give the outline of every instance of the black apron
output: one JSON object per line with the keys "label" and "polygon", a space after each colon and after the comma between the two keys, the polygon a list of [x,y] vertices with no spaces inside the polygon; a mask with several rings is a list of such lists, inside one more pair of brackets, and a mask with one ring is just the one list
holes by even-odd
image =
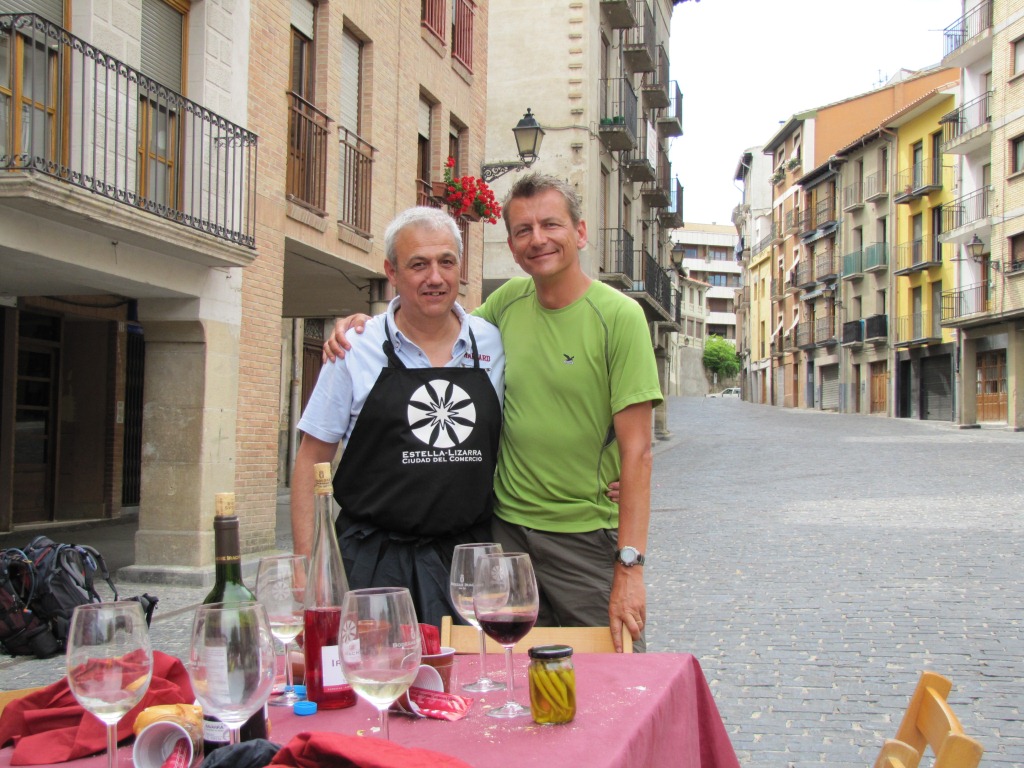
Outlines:
{"label": "black apron", "polygon": [[485,370],[481,368],[475,337],[470,329],[473,368],[406,368],[394,352],[389,325],[385,322],[386,340],[382,346],[388,361],[371,389],[345,448],[334,481],[334,497],[342,508],[336,526],[350,589],[401,585],[410,588],[420,622],[440,625],[442,615],[456,615],[449,603],[449,572],[455,544],[490,540],[494,474],[502,417],[500,403]]}

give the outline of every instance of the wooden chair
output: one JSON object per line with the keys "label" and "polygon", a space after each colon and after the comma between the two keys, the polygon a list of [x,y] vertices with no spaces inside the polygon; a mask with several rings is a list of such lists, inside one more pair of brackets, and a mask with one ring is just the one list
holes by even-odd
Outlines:
{"label": "wooden chair", "polygon": [[[535,627],[513,647],[515,653],[525,653],[531,646],[554,644],[566,644],[572,646],[576,653],[614,653],[614,648],[608,627]],[[453,624],[451,616],[442,617],[440,644],[445,647],[454,647],[457,653],[467,654],[479,652],[479,641],[477,631],[473,626]],[[631,636],[623,630],[623,651],[628,654],[633,652]],[[487,653],[501,653],[504,649],[491,639],[487,638]]]}
{"label": "wooden chair", "polygon": [[874,764],[874,768],[908,768],[918,765],[921,756],[919,752],[909,745],[895,739],[887,739],[884,744]]}
{"label": "wooden chair", "polygon": [[41,686],[22,689],[0,692],[0,715],[7,704],[14,700],[19,699],[39,689]]}
{"label": "wooden chair", "polygon": [[[938,673],[927,671],[923,672],[896,734],[896,739],[910,746],[920,754],[929,746],[935,755],[934,768],[975,768],[980,762],[984,750],[980,743],[966,735],[958,719],[946,700],[952,686],[951,681]],[[914,762],[909,768],[916,768],[918,762]]]}

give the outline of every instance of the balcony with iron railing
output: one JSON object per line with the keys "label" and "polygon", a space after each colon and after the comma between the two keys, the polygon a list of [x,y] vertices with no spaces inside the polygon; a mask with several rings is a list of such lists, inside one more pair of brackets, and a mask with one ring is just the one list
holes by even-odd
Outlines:
{"label": "balcony with iron railing", "polygon": [[772,276],[770,283],[771,299],[774,301],[781,301],[785,295],[785,282],[778,278]]}
{"label": "balcony with iron railing", "polygon": [[885,343],[888,339],[888,315],[884,314],[875,314],[864,318],[864,341],[870,343]]}
{"label": "balcony with iron railing", "polygon": [[864,273],[869,273],[888,269],[889,255],[889,250],[888,243],[884,242],[869,244],[864,248],[863,269]]}
{"label": "balcony with iron railing", "polygon": [[991,52],[991,33],[993,22],[993,0],[982,0],[956,21],[946,27],[943,33],[944,43],[942,67],[965,67],[968,62],[986,58]]}
{"label": "balcony with iron railing", "polygon": [[[942,218],[943,234],[939,237],[946,242],[956,242],[968,239],[968,235],[973,232],[978,224],[987,223],[990,213],[989,207],[991,187],[987,186],[978,189],[964,196],[942,206]],[[966,228],[968,232],[957,232]]]}
{"label": "balcony with iron railing", "polygon": [[790,353],[797,347],[797,336],[795,328],[790,328],[783,337],[783,353]]}
{"label": "balcony with iron railing", "polygon": [[990,283],[986,282],[962,287],[961,289],[946,291],[942,293],[942,299],[941,319],[943,324],[958,326],[965,320],[975,320],[993,311],[995,294]]}
{"label": "balcony with iron railing", "polygon": [[773,221],[767,233],[759,240],[755,244],[752,249],[752,253],[756,255],[760,253],[770,246],[775,237],[775,225]]}
{"label": "balcony with iron railing", "polygon": [[320,215],[325,215],[326,196],[327,145],[330,118],[316,107],[294,92],[289,92],[288,155],[286,174],[286,197],[291,201]]}
{"label": "balcony with iron railing", "polygon": [[434,187],[431,181],[420,179],[416,179],[416,191],[417,205],[420,206],[441,209],[445,208],[445,203],[443,199],[438,197],[434,194]]}
{"label": "balcony with iron railing", "polygon": [[836,316],[830,313],[822,317],[816,317],[814,321],[814,340],[816,346],[828,346],[836,343]]}
{"label": "balcony with iron railing", "polygon": [[635,0],[600,0],[600,7],[603,16],[611,29],[629,29],[637,25],[636,7]]}
{"label": "balcony with iron railing", "polygon": [[634,281],[634,243],[632,233],[622,228],[605,228],[600,230],[603,253],[603,268],[600,274],[600,280],[613,285],[623,290],[628,290],[632,288]]}
{"label": "balcony with iron railing", "polygon": [[625,30],[622,34],[621,56],[624,68],[630,73],[649,72],[654,70],[657,62],[656,55],[656,32],[654,15],[651,7],[647,0],[636,0],[635,6],[636,10],[637,26]]}
{"label": "balcony with iron railing", "polygon": [[843,279],[854,280],[863,278],[863,250],[857,250],[844,254],[842,274]]}
{"label": "balcony with iron railing", "polygon": [[656,45],[657,64],[654,70],[644,73],[640,87],[642,107],[646,110],[658,109],[669,106],[670,101],[669,86],[669,58],[663,45]]}
{"label": "balcony with iron railing", "polygon": [[656,259],[645,249],[635,251],[635,257],[641,268],[641,273],[634,279],[632,294],[641,304],[644,308],[648,318],[655,318],[662,321],[672,321],[676,318],[671,295],[671,280],[666,270],[659,265]]}
{"label": "balcony with iron railing", "polygon": [[812,258],[806,258],[797,264],[795,272],[795,279],[793,283],[794,287],[802,289],[809,288],[815,284],[816,280],[814,272],[814,264]]}
{"label": "balcony with iron railing", "polygon": [[918,162],[908,168],[899,171],[895,180],[894,201],[899,204],[907,203],[943,188],[943,168],[941,162],[930,158]]}
{"label": "balcony with iron railing", "polygon": [[453,0],[452,47],[451,55],[453,59],[463,65],[469,73],[473,73],[473,46],[475,7],[472,0]]}
{"label": "balcony with iron railing", "polygon": [[929,236],[899,244],[896,246],[894,275],[906,275],[932,268],[940,267],[944,259],[946,246],[934,237]]}
{"label": "balcony with iron railing", "polygon": [[790,210],[784,212],[784,231],[788,234],[794,233],[799,230],[801,218],[801,212],[798,206]]}
{"label": "balcony with iron railing", "polygon": [[684,226],[683,207],[683,188],[677,177],[671,181],[670,192],[670,202],[668,206],[659,210],[658,214],[658,218],[662,225],[666,227],[677,228]]}
{"label": "balcony with iron railing", "polygon": [[669,103],[667,107],[659,111],[656,120],[657,131],[660,138],[665,138],[683,136],[683,97],[677,81],[672,81],[669,85]]}
{"label": "balcony with iron railing", "polygon": [[942,153],[947,154],[958,154],[965,155],[991,142],[991,104],[993,92],[989,91],[944,116],[940,120],[943,132]]}
{"label": "balcony with iron railing", "polygon": [[658,153],[656,175],[655,180],[642,184],[641,195],[645,203],[652,208],[661,208],[668,207],[671,203],[671,166],[667,152],[659,149]]}
{"label": "balcony with iron railing", "polygon": [[[83,204],[101,197],[230,243],[255,248],[257,161],[257,136],[165,86],[40,16],[29,14],[0,14],[0,71],[10,74],[0,85],[0,169],[39,174],[87,194]],[[50,77],[32,74],[33,51],[45,58]],[[0,185],[21,185],[22,174],[0,175]],[[10,44],[14,34],[24,42],[20,45]]]}
{"label": "balcony with iron railing", "polygon": [[421,26],[439,40],[443,45],[446,41],[447,11],[448,0],[421,0]]}
{"label": "balcony with iron railing", "polygon": [[598,131],[599,138],[609,151],[633,150],[636,146],[637,116],[638,110],[637,97],[629,78],[620,77],[601,80],[601,107]]}
{"label": "balcony with iron railing", "polygon": [[800,213],[797,230],[800,234],[806,234],[812,232],[816,229],[814,222],[814,211],[812,207],[808,207],[800,211]]}
{"label": "balcony with iron railing", "polygon": [[356,134],[344,128],[339,127],[340,171],[340,185],[338,223],[353,230],[364,237],[371,237],[371,218],[373,157],[375,148]]}
{"label": "balcony with iron railing", "polygon": [[898,316],[896,320],[896,332],[894,342],[896,346],[910,346],[933,343],[941,341],[941,327],[930,313],[919,312]]}
{"label": "balcony with iron railing", "polygon": [[814,256],[814,273],[815,279],[819,282],[830,280],[839,276],[839,268],[838,259],[833,248],[830,246],[823,251]]}
{"label": "balcony with iron railing", "polygon": [[814,210],[813,228],[818,229],[837,223],[835,200],[830,194],[824,199],[820,199],[815,203]]}
{"label": "balcony with iron railing", "polygon": [[843,190],[843,211],[853,211],[862,208],[864,204],[864,181],[857,181],[846,186]]}
{"label": "balcony with iron railing", "polygon": [[889,176],[886,170],[880,170],[865,177],[864,182],[864,202],[870,202],[880,200],[889,194]]}
{"label": "balcony with iron railing", "polygon": [[620,172],[625,181],[636,182],[645,182],[652,181],[656,178],[657,142],[648,140],[648,134],[651,129],[649,121],[642,116],[638,119],[637,134],[637,141],[635,147],[622,151],[619,162]]}
{"label": "balcony with iron railing", "polygon": [[810,349],[815,347],[814,329],[815,321],[813,320],[798,322],[796,329],[796,346],[801,349]]}
{"label": "balcony with iron railing", "polygon": [[844,322],[842,328],[841,342],[842,347],[858,348],[863,345],[864,337],[864,323],[863,319],[859,319],[851,321]]}

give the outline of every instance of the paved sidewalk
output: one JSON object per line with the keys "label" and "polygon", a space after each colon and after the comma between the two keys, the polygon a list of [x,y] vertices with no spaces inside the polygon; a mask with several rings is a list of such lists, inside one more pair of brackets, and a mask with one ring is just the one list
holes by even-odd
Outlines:
{"label": "paved sidewalk", "polygon": [[[1024,637],[1024,581],[1021,577],[1024,522],[1024,435],[995,429],[959,430],[953,424],[850,416],[758,406],[731,399],[673,398],[668,402],[672,440],[656,443],[652,501],[647,638],[650,651],[690,651],[700,659],[742,765],[754,768],[871,766],[883,739],[893,735],[922,668],[938,670],[955,682],[950,699],[968,731],[986,746],[984,766],[1024,766]],[[161,598],[152,633],[155,648],[178,655],[185,654],[191,612],[206,594],[203,589],[118,583],[128,595],[147,590]],[[0,656],[0,689],[51,683],[63,674],[63,659],[42,661]],[[82,530],[75,539],[115,553],[134,533],[132,525]],[[289,549],[287,496],[279,498],[278,547]]]}

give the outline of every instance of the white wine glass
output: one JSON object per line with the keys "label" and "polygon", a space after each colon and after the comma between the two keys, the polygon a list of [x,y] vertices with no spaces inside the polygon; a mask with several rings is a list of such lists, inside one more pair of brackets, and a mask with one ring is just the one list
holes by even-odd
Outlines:
{"label": "white wine glass", "polygon": [[233,603],[214,603],[198,606],[193,619],[189,657],[187,667],[195,696],[206,713],[222,721],[229,728],[230,744],[238,744],[240,727],[266,703],[273,686],[276,663],[276,658],[266,610],[259,602],[245,601]]}
{"label": "white wine glass", "polygon": [[304,599],[308,562],[304,555],[285,554],[260,558],[256,581],[256,597],[266,610],[272,635],[284,646],[286,681],[285,689],[280,695],[272,697],[269,702],[271,706],[290,706],[303,698],[295,693],[292,666],[290,662],[290,646],[302,631],[304,623]]}
{"label": "white wine glass", "polygon": [[107,735],[107,768],[115,768],[117,746],[117,723],[143,698],[152,679],[153,657],[148,628],[141,605],[134,600],[80,605],[75,608],[69,630],[66,661],[69,688],[80,705],[105,724]]}
{"label": "white wine glass", "polygon": [[489,678],[486,671],[486,637],[477,620],[473,604],[476,563],[483,554],[501,553],[502,547],[497,543],[467,543],[455,546],[450,574],[450,594],[454,608],[460,616],[478,631],[480,650],[480,676],[478,680],[463,685],[461,690],[478,693],[504,690],[506,686]]}
{"label": "white wine glass", "polygon": [[417,674],[421,659],[421,642],[418,620],[409,590],[405,588],[387,587],[352,590],[347,592],[343,601],[339,642],[342,666],[347,682],[358,695],[378,709],[381,737],[388,739],[388,708],[400,696],[407,691]]}
{"label": "white wine glass", "polygon": [[512,718],[530,714],[530,709],[515,702],[512,647],[528,634],[536,622],[539,607],[538,590],[533,567],[529,555],[524,553],[494,553],[481,556],[476,567],[473,599],[476,616],[484,633],[503,646],[505,651],[508,699],[504,706],[488,711],[489,717]]}

